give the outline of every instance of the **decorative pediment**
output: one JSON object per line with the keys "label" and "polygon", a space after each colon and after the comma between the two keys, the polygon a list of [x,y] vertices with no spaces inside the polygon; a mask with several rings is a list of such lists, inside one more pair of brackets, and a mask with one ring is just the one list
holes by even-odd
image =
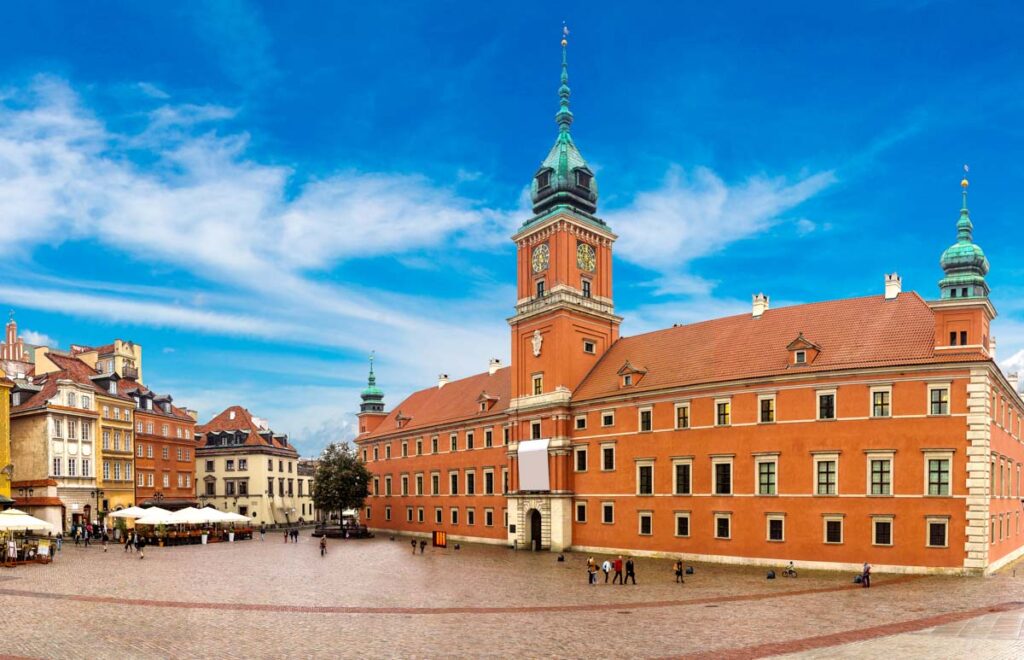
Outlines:
{"label": "decorative pediment", "polygon": [[647,372],[645,368],[634,367],[628,359],[617,372],[620,379],[620,387],[627,387],[633,386],[640,382]]}
{"label": "decorative pediment", "polygon": [[821,351],[821,347],[807,338],[800,332],[796,338],[787,345],[787,349],[791,355],[790,362],[792,366],[801,366],[813,363]]}
{"label": "decorative pediment", "polygon": [[395,422],[397,428],[403,428],[407,422],[411,421],[412,417],[404,416],[401,411],[402,410],[396,411]]}
{"label": "decorative pediment", "polygon": [[485,412],[491,409],[493,406],[499,399],[498,395],[490,394],[485,390],[480,393],[476,400],[480,412]]}

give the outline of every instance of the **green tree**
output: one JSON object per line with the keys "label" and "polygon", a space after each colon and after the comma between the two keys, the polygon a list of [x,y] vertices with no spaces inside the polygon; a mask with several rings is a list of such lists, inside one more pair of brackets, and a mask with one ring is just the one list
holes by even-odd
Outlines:
{"label": "green tree", "polygon": [[357,509],[361,508],[368,493],[368,486],[371,476],[364,464],[359,460],[355,448],[347,443],[330,443],[323,451],[320,457],[314,479],[314,489],[312,495],[316,507],[327,514],[336,513],[340,514],[344,509]]}

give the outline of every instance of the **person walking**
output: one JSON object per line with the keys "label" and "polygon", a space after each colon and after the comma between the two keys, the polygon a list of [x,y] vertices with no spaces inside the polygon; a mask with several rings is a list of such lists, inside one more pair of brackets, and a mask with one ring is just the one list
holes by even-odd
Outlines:
{"label": "person walking", "polygon": [[414,539],[411,540],[412,554],[415,555],[416,553],[417,545],[417,541]]}
{"label": "person walking", "polygon": [[92,529],[91,525],[85,526],[85,532],[83,535],[84,547],[90,547],[90,540]]}
{"label": "person walking", "polygon": [[592,556],[587,559],[588,584],[592,586],[596,585],[596,579],[597,569],[596,562]]}
{"label": "person walking", "polygon": [[611,562],[607,559],[602,562],[601,568],[604,575],[604,582],[607,584],[609,580],[609,574],[611,570]]}
{"label": "person walking", "polygon": [[56,548],[58,552],[61,551],[62,547],[63,537],[62,532],[58,532],[56,538]]}
{"label": "person walking", "polygon": [[623,562],[621,554],[613,562],[614,577],[612,583],[614,585],[617,581],[620,585],[624,583],[622,569],[623,571]]}
{"label": "person walking", "polygon": [[138,531],[134,530],[132,536],[132,546],[133,550],[137,553],[141,552],[141,548],[144,541],[139,535]]}
{"label": "person walking", "polygon": [[675,578],[677,583],[684,583],[683,570],[683,564],[681,560],[677,560],[674,565]]}
{"label": "person walking", "polygon": [[627,559],[625,565],[626,573],[625,578],[623,581],[623,585],[628,580],[632,579],[632,583],[636,585],[635,568],[634,563],[631,557]]}
{"label": "person walking", "polygon": [[321,557],[325,556],[327,549],[327,545],[326,536],[322,536],[319,543],[320,549],[320,553]]}
{"label": "person walking", "polygon": [[261,523],[259,530],[260,540],[263,541],[265,540],[265,533],[266,529],[265,524]]}
{"label": "person walking", "polygon": [[287,543],[289,542],[290,531],[286,528],[284,531],[284,542]]}
{"label": "person walking", "polygon": [[140,559],[144,559],[144,548],[146,544],[145,539],[140,537],[137,540],[136,546]]}
{"label": "person walking", "polygon": [[80,544],[80,531],[78,525],[72,525],[72,533],[74,540],[74,545],[77,546]]}
{"label": "person walking", "polygon": [[426,540],[421,540],[419,544],[420,550],[420,555],[424,554],[425,548],[427,544]]}
{"label": "person walking", "polygon": [[862,570],[861,580],[863,588],[870,588],[870,577],[871,567],[868,562],[864,562]]}

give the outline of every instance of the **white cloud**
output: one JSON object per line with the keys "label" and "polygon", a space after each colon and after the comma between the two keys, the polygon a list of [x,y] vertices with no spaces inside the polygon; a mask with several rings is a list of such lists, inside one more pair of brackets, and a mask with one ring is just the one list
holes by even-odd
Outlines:
{"label": "white cloud", "polygon": [[54,348],[58,347],[58,342],[53,338],[43,333],[27,329],[19,329],[19,334],[27,344],[38,346],[46,346]]}

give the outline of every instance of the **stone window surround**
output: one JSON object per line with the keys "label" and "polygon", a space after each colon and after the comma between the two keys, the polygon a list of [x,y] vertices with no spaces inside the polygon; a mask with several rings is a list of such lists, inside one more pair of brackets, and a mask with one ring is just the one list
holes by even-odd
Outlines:
{"label": "stone window surround", "polygon": [[[644,406],[637,409],[637,433],[649,433],[654,431],[653,418],[653,406]],[[650,428],[644,430],[642,421],[644,413],[648,413],[650,421]]]}
{"label": "stone window surround", "polygon": [[[602,501],[601,506],[602,510],[601,519],[603,524],[613,525],[615,522],[615,501]],[[605,520],[605,513],[609,508],[612,515],[610,520]]]}
{"label": "stone window surround", "polygon": [[[874,385],[869,388],[869,406],[868,415],[869,419],[889,419],[893,417],[893,406],[894,402],[893,395],[893,388],[892,384]],[[874,397],[875,393],[888,393],[888,414],[876,416],[874,413]]]}
{"label": "stone window surround", "polygon": [[[674,403],[673,412],[673,428],[676,430],[684,430],[692,427],[692,410],[690,400]],[[679,413],[680,409],[687,409],[687,426],[679,426]]]}
{"label": "stone window surround", "polygon": [[[813,495],[816,497],[834,497],[840,495],[840,450],[827,450],[823,451],[812,451],[812,481]],[[818,464],[825,461],[834,461],[836,466],[835,473],[835,493],[825,493],[819,494],[818,469]]]}
{"label": "stone window surround", "polygon": [[[925,547],[930,548],[940,548],[944,549],[949,547],[949,529],[950,515],[927,515],[925,518]],[[940,523],[944,525],[945,531],[945,541],[943,545],[931,545],[931,524]]]}
{"label": "stone window surround", "polygon": [[[611,410],[605,410],[600,413],[601,419],[601,427],[611,427],[615,425],[615,410],[613,409]],[[607,421],[609,417],[611,421]]]}
{"label": "stone window surround", "polygon": [[[779,465],[780,452],[758,452],[753,454],[754,462],[754,472],[753,476],[754,480],[753,491],[754,495],[760,497],[774,497],[779,495],[780,489],[779,476],[780,478]],[[760,470],[759,466],[763,463],[775,463],[775,474],[774,493],[768,494],[760,494]]]}
{"label": "stone window surround", "polygon": [[[646,457],[644,458],[638,458],[634,459],[635,465],[635,478],[636,482],[635,489],[635,494],[644,497],[652,497],[655,493],[655,474],[654,470],[655,462],[655,458]],[[641,493],[640,488],[641,484],[640,471],[642,467],[650,467],[651,475],[650,483],[651,489],[651,493]]]}
{"label": "stone window surround", "polygon": [[[587,445],[578,445],[573,447],[573,472],[578,473],[587,472],[589,467],[589,462],[588,449]],[[583,454],[584,466],[583,470],[579,469],[579,455]]]}
{"label": "stone window surround", "polygon": [[[653,536],[653,510],[638,510],[637,514],[638,516],[637,520],[638,524],[637,531],[638,529],[638,535],[645,536]],[[646,533],[642,531],[642,525],[645,518],[649,519],[649,532]]]}
{"label": "stone window surround", "polygon": [[[732,530],[733,528],[731,523],[732,513],[731,511],[715,511],[713,514],[713,519],[714,525],[713,532],[715,540],[732,540]],[[718,536],[718,523],[720,519],[725,519],[729,522],[728,526],[729,536]]]}
{"label": "stone window surround", "polygon": [[[682,496],[684,497],[693,495],[693,465],[694,455],[680,456],[672,457],[672,490],[673,496]],[[687,493],[679,493],[677,478],[677,472],[676,467],[679,465],[689,465],[690,469],[690,478],[689,489]]]}
{"label": "stone window surround", "polygon": [[[573,519],[575,523],[582,524],[586,524],[588,519],[587,512],[587,500],[575,500],[573,508]],[[583,515],[582,520],[579,514],[582,509]]]}
{"label": "stone window surround", "polygon": [[[822,516],[822,523],[823,543],[827,545],[841,545],[845,543],[845,526],[844,521],[845,517],[845,513],[824,513]],[[828,539],[828,522],[840,522],[840,538],[838,542],[830,542]]]}
{"label": "stone window surround", "polygon": [[[815,421],[833,421],[838,419],[838,403],[837,388],[831,388],[827,389],[815,389]],[[821,396],[833,395],[833,416],[829,418],[825,418],[821,417]]]}
{"label": "stone window surround", "polygon": [[[732,420],[731,397],[714,398],[714,422],[713,426],[718,427],[727,427],[732,425]],[[723,404],[727,405],[727,422],[723,424],[719,422],[719,406]]]}
{"label": "stone window surround", "polygon": [[[605,441],[600,444],[601,454],[601,471],[608,472],[612,472],[616,470],[617,464],[616,443],[615,439],[610,441]],[[611,467],[608,467],[605,463],[605,450],[610,448],[612,451],[613,462]]]}
{"label": "stone window surround", "polygon": [[[674,511],[674,520],[673,533],[676,538],[689,538],[692,534],[692,526],[691,511],[687,510]],[[681,517],[687,519],[687,534],[683,535],[678,533],[679,530],[678,521]]]}
{"label": "stone window surround", "polygon": [[[758,424],[773,424],[777,422],[778,418],[777,396],[775,392],[768,392],[757,395],[757,408],[756,412]],[[773,410],[773,420],[766,422],[761,420],[761,401],[770,400],[773,402],[772,412]]]}
{"label": "stone window surround", "polygon": [[[786,512],[765,512],[765,541],[771,543],[784,543],[786,539],[785,528],[785,524]],[[782,539],[771,539],[770,529],[771,527],[771,521],[782,521]]]}
{"label": "stone window surround", "polygon": [[[735,454],[711,454],[709,457],[711,461],[711,484],[712,496],[721,497],[731,496],[735,494],[735,471],[734,462]],[[716,467],[720,464],[728,464],[730,467],[730,481],[728,493],[718,493],[716,474]],[[691,480],[692,478],[692,470],[691,472]]]}
{"label": "stone window surround", "polygon": [[[865,456],[866,478],[866,486],[865,493],[870,497],[891,497],[894,495],[895,473],[895,449],[864,449]],[[872,477],[871,462],[874,460],[889,460],[889,492],[882,494],[872,494]],[[838,486],[838,473],[837,475],[837,488]]]}
{"label": "stone window surround", "polygon": [[[934,498],[947,498],[953,496],[954,456],[956,450],[953,448],[922,448],[923,472],[923,488],[922,492],[925,497]],[[928,461],[935,459],[949,459],[949,492],[944,495],[929,495],[929,470]]]}
{"label": "stone window surround", "polygon": [[[894,514],[871,514],[871,523],[872,545],[882,547],[892,547],[895,545],[894,540],[895,535]],[[890,536],[889,543],[885,544],[880,544],[877,539],[876,534],[876,522],[887,522],[890,526]]]}

